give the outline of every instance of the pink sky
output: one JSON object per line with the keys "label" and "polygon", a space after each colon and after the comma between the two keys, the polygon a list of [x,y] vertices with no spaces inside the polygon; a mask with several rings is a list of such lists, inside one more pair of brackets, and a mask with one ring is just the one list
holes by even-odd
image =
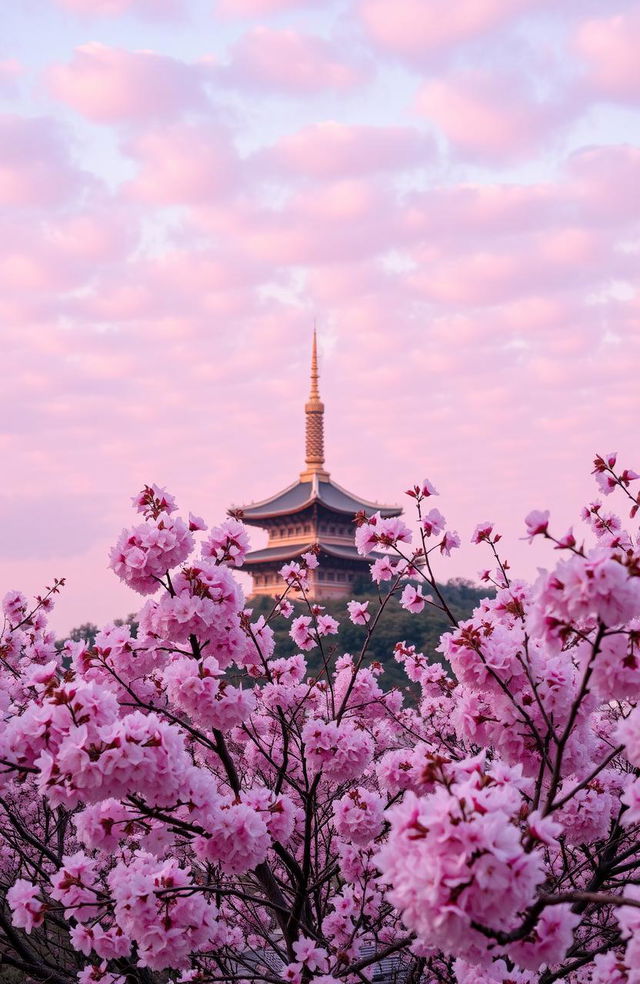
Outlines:
{"label": "pink sky", "polygon": [[561,533],[596,490],[589,475],[593,453],[619,450],[623,464],[640,470],[638,441],[640,156],[640,3],[621,0],[54,0],[24,0],[4,11],[0,55],[0,314],[3,476],[0,563],[3,587],[38,592],[56,575],[68,578],[53,621],[56,630],[125,615],[139,603],[107,570],[108,547],[131,518],[129,499],[146,481],[168,486],[182,506],[216,523],[229,505],[262,498],[294,480],[301,469],[311,327],[319,327],[328,466],[335,480],[365,497],[401,503],[403,489],[428,475],[442,494],[437,504],[466,545],[440,567],[440,577],[475,576],[488,559],[467,541],[477,521],[497,519],[514,569],[528,577],[555,558],[522,542],[522,516],[532,508],[552,508],[552,525]]}

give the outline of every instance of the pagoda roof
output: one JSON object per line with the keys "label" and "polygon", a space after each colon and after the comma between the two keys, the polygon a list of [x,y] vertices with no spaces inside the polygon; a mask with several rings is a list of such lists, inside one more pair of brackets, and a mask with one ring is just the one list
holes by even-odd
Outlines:
{"label": "pagoda roof", "polygon": [[315,473],[308,482],[299,480],[269,498],[241,507],[243,521],[251,525],[260,525],[261,520],[298,513],[315,504],[321,505],[333,512],[351,516],[359,512],[369,515],[379,511],[383,517],[396,516],[402,512],[400,507],[372,502],[354,495],[343,488],[329,478],[323,479]]}
{"label": "pagoda roof", "polygon": [[313,544],[313,543],[293,545],[284,544],[250,552],[245,558],[243,566],[248,566],[265,562],[284,562],[292,560],[313,549],[319,547],[321,552],[335,558],[361,562],[367,564],[383,556],[380,552],[371,552],[365,557],[359,554],[355,545],[335,545],[321,542]]}

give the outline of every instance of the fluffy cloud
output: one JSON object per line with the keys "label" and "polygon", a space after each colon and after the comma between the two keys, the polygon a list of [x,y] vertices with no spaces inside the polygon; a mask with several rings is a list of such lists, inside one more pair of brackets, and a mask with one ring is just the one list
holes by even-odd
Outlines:
{"label": "fluffy cloud", "polygon": [[232,49],[230,63],[220,74],[221,80],[241,88],[258,88],[296,95],[318,93],[327,90],[349,90],[367,80],[370,74],[363,66],[351,60],[340,46],[321,37],[303,33],[292,29],[275,29],[259,25],[251,29],[238,40]]}
{"label": "fluffy cloud", "polygon": [[640,98],[640,5],[636,4],[630,10],[607,17],[590,19],[581,24],[576,33],[575,44],[580,55],[585,59],[587,67],[587,78],[598,94],[605,98],[632,102]]}
{"label": "fluffy cloud", "polygon": [[360,0],[359,11],[365,29],[373,41],[382,48],[399,55],[421,58],[427,57],[484,34],[506,22],[528,8],[544,5],[544,0],[439,0],[371,0]]}
{"label": "fluffy cloud", "polygon": [[101,123],[116,123],[124,121],[144,121],[176,117],[186,110],[204,108],[207,103],[203,87],[205,75],[202,66],[190,65],[168,56],[148,51],[127,51],[95,42],[76,47],[70,63],[53,65],[48,73],[49,88],[53,96],[65,103],[91,121]]}
{"label": "fluffy cloud", "polygon": [[[125,615],[133,603],[105,571],[109,536],[129,520],[129,496],[146,481],[168,484],[182,506],[216,521],[231,503],[268,495],[294,478],[300,465],[311,324],[319,316],[329,466],[338,481],[374,498],[396,500],[400,489],[429,473],[443,493],[443,512],[465,536],[479,519],[501,514],[513,569],[527,575],[549,559],[522,545],[520,511],[558,501],[554,523],[563,529],[593,492],[588,473],[592,452],[616,447],[631,467],[637,443],[637,367],[640,354],[638,255],[640,149],[623,129],[631,114],[602,110],[603,98],[628,101],[636,91],[627,55],[635,23],[631,0],[589,1],[590,21],[583,0],[358,0],[346,14],[342,0],[181,0],[181,34],[137,18],[163,9],[156,0],[48,0],[41,32],[51,39],[48,91],[22,75],[32,117],[14,115],[0,121],[0,194],[4,222],[0,253],[0,316],[4,377],[0,437],[7,468],[2,501],[18,533],[0,566],[4,585],[39,590],[54,575],[72,574],[56,626]],[[484,561],[474,549],[446,566],[440,576],[471,575]],[[0,64],[0,93],[10,97],[19,66]],[[33,28],[17,3],[15,20],[24,51]],[[450,141],[451,155],[434,154],[431,125]],[[561,69],[544,74],[538,66],[547,55]],[[102,38],[68,53],[76,38]],[[420,118],[412,92],[422,83]],[[105,526],[93,525],[85,502]]]}
{"label": "fluffy cloud", "polygon": [[140,168],[135,178],[128,186],[128,192],[140,201],[159,205],[192,204],[214,200],[233,191],[238,177],[239,163],[227,132],[209,123],[178,123],[142,131],[126,142],[125,151],[139,163]]}
{"label": "fluffy cloud", "polygon": [[570,107],[562,96],[541,103],[532,95],[529,87],[521,77],[482,70],[457,72],[447,77],[431,79],[422,86],[417,97],[417,110],[434,122],[447,138],[453,149],[461,154],[475,159],[501,161],[521,158],[538,150],[547,136],[558,126],[566,121]]}
{"label": "fluffy cloud", "polygon": [[318,179],[332,179],[376,172],[401,171],[431,164],[435,157],[434,141],[417,129],[405,126],[392,126],[384,127],[348,125],[332,121],[325,121],[311,125],[280,139],[270,151],[260,157],[259,162],[262,166],[269,165],[290,173]]}
{"label": "fluffy cloud", "polygon": [[235,244],[238,253],[268,265],[273,269],[317,264],[353,262],[385,250],[395,236],[397,220],[393,190],[380,181],[345,179],[307,187],[287,197],[286,201],[277,207],[272,207],[254,199],[225,203],[210,209],[198,209],[191,214],[193,228],[206,233],[227,244]]}
{"label": "fluffy cloud", "polygon": [[640,146],[624,145],[594,146],[583,148],[572,155],[567,163],[565,195],[566,200],[577,203],[582,217],[596,224],[624,228],[637,223],[640,215]]}
{"label": "fluffy cloud", "polygon": [[0,315],[6,324],[29,323],[30,318],[50,320],[53,324],[64,311],[68,292],[89,290],[94,281],[97,269],[107,270],[114,264],[120,265],[126,262],[130,252],[137,243],[138,227],[132,216],[118,203],[103,201],[92,205],[78,206],[47,218],[16,214],[13,218],[4,220],[4,233],[0,246]]}
{"label": "fluffy cloud", "polygon": [[37,208],[54,206],[65,202],[78,193],[89,183],[89,175],[80,171],[71,161],[63,129],[56,121],[46,118],[27,118],[12,114],[0,115],[0,205]]}
{"label": "fluffy cloud", "polygon": [[465,251],[460,247],[454,256],[448,251],[441,253],[430,246],[416,249],[413,254],[417,270],[407,275],[407,282],[432,302],[462,307],[499,305],[535,293],[552,293],[583,287],[588,289],[606,282],[612,276],[628,274],[633,265],[629,257],[615,255],[607,238],[580,227],[564,227],[556,230],[517,238],[496,247]]}

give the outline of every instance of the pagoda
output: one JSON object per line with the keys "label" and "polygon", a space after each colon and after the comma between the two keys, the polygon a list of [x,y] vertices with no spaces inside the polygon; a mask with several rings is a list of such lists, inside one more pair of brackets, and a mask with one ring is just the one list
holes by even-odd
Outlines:
{"label": "pagoda", "polygon": [[309,573],[310,588],[309,597],[314,600],[341,597],[352,593],[354,579],[368,574],[370,561],[377,555],[361,558],[354,545],[354,519],[357,512],[369,516],[378,511],[384,517],[398,516],[403,511],[399,507],[374,503],[352,494],[333,481],[325,467],[324,450],[324,405],[320,398],[316,335],[314,330],[312,350],[310,395],[305,407],[306,428],[305,467],[295,482],[269,498],[230,511],[246,524],[266,529],[269,535],[268,545],[263,549],[251,552],[245,557],[244,568],[253,578],[252,596],[281,594],[283,583],[278,573],[283,564],[293,561],[314,548],[320,565]]}

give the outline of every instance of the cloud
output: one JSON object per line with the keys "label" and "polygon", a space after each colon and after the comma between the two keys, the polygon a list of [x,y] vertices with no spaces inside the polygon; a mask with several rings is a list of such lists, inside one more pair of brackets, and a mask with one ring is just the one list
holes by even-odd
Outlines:
{"label": "cloud", "polygon": [[333,121],[324,121],[313,124],[282,138],[271,148],[258,158],[259,163],[291,174],[318,179],[344,178],[379,172],[398,172],[431,164],[435,157],[435,145],[432,139],[415,128],[404,126],[382,126],[348,125]]}
{"label": "cloud", "polygon": [[178,123],[150,129],[137,134],[124,144],[125,152],[140,164],[140,170],[127,187],[128,194],[143,202],[162,205],[179,204],[195,204],[214,200],[231,192],[237,184],[239,162],[227,132],[210,123]]}
{"label": "cloud", "polygon": [[640,148],[624,145],[586,147],[573,153],[563,164],[556,179],[525,184],[513,181],[435,185],[424,191],[411,191],[403,200],[400,219],[401,237],[404,242],[423,240],[446,244],[480,244],[577,223],[589,228],[613,227],[621,231],[636,224],[640,209]]}
{"label": "cloud", "polygon": [[615,100],[634,102],[640,97],[640,5],[636,4],[628,11],[608,17],[590,19],[579,25],[575,37],[575,47],[586,63],[588,80],[597,95]]}
{"label": "cloud", "polygon": [[170,248],[155,257],[146,257],[130,261],[125,270],[121,267],[103,271],[93,291],[74,301],[68,308],[69,313],[80,322],[152,325],[181,321],[185,325],[208,324],[213,319],[224,319],[224,323],[245,319],[255,306],[255,289],[265,278],[265,267],[237,252],[233,243],[224,250],[209,248]]}
{"label": "cloud", "polygon": [[460,243],[457,250],[440,251],[429,244],[415,250],[416,271],[407,274],[407,283],[433,302],[461,307],[498,305],[535,294],[549,294],[575,289],[590,290],[616,276],[626,274],[634,268],[632,259],[616,253],[608,237],[578,226],[567,226],[517,237],[503,243],[467,251]]}
{"label": "cloud", "polygon": [[121,203],[95,193],[92,198],[42,217],[27,211],[5,216],[0,251],[0,324],[7,325],[45,323],[50,327],[63,314],[69,292],[90,290],[98,270],[106,271],[126,263],[129,255],[137,244],[139,232],[138,224],[131,208],[126,209]]}
{"label": "cloud", "polygon": [[191,109],[204,109],[207,103],[203,87],[205,76],[202,67],[185,63],[171,57],[148,51],[127,51],[95,42],[76,47],[70,63],[53,65],[48,72],[48,81],[51,94],[91,121],[99,123],[135,122],[174,118]]}
{"label": "cloud", "polygon": [[544,0],[447,0],[360,0],[359,14],[367,34],[380,48],[401,56],[423,59],[483,35],[507,22],[523,11],[536,6],[544,6]]}
{"label": "cloud", "polygon": [[396,223],[393,189],[382,182],[363,178],[339,180],[307,187],[289,196],[282,206],[274,208],[248,200],[194,212],[191,217],[194,226],[226,243],[235,243],[237,251],[259,262],[270,264],[272,268],[353,261],[372,256],[388,247],[394,236]]}
{"label": "cloud", "polygon": [[[526,510],[555,503],[554,524],[563,528],[595,490],[588,474],[593,451],[616,447],[635,466],[640,320],[638,249],[640,147],[622,144],[628,113],[588,112],[607,93],[632,93],[616,11],[632,35],[631,1],[572,0],[554,5],[545,0],[360,0],[352,4],[266,0],[179,0],[186,18],[179,34],[135,19],[153,16],[154,0],[48,0],[44,32],[63,53],[66,39],[102,39],[67,54],[50,54],[49,91],[24,85],[34,117],[10,116],[0,126],[0,197],[4,203],[0,263],[0,316],[3,368],[0,444],[6,463],[2,503],[19,536],[7,540],[13,556],[0,564],[6,586],[41,588],[55,574],[72,574],[57,620],[59,627],[125,614],[137,604],[106,570],[108,543],[132,517],[128,499],[144,482],[157,481],[175,491],[180,505],[217,522],[229,504],[267,495],[295,478],[303,459],[303,407],[307,392],[310,327],[316,314],[322,341],[321,388],[326,405],[328,464],[337,481],[374,498],[397,500],[403,487],[428,473],[442,493],[442,510],[466,538],[477,521],[500,514],[514,569],[527,575],[550,560],[518,542]],[[474,573],[486,560],[470,550],[441,569],[442,576]],[[33,28],[17,3],[18,51],[29,45]],[[451,156],[438,160],[429,133],[437,127],[450,142]],[[427,119],[416,116],[409,89],[425,85]],[[214,85],[229,107],[223,119],[206,98]],[[618,64],[615,79],[601,68],[605,41]],[[574,110],[583,114],[575,130],[561,128]],[[190,63],[187,52],[212,52],[207,61]],[[364,28],[355,34],[352,10],[360,11]],[[600,49],[586,25],[599,23]],[[223,13],[255,20],[221,23]],[[88,501],[106,528],[92,523]],[[553,154],[538,154],[554,138]]]}
{"label": "cloud", "polygon": [[494,161],[521,159],[539,150],[545,139],[556,128],[567,120],[569,109],[567,101],[556,93],[553,100],[541,102],[533,96],[527,83],[519,76],[481,70],[468,70],[444,77],[434,78],[426,82],[418,92],[416,103],[418,111],[427,118],[433,121],[444,134],[455,152],[471,159]]}
{"label": "cloud", "polygon": [[88,174],[75,167],[70,158],[64,130],[58,122],[49,118],[23,117],[13,114],[0,115],[0,205],[19,207],[50,207],[62,204],[91,182]]}
{"label": "cloud", "polygon": [[403,201],[402,218],[403,238],[409,241],[418,239],[433,240],[443,243],[463,241],[467,243],[485,241],[498,237],[522,233],[555,224],[565,214],[566,204],[559,189],[551,182],[527,185],[514,183],[462,183],[451,186],[434,186],[425,191],[411,192]]}
{"label": "cloud", "polygon": [[342,91],[352,89],[368,80],[370,73],[364,66],[348,56],[335,42],[291,29],[275,29],[259,25],[248,31],[233,45],[229,64],[218,73],[220,80],[241,88],[257,88],[294,95],[313,94],[332,89]]}
{"label": "cloud", "polygon": [[566,166],[566,181],[565,194],[568,200],[579,203],[581,215],[592,222],[606,226],[626,227],[630,224],[637,224],[640,213],[640,148],[635,146],[624,145],[594,146],[583,148],[571,155]]}

